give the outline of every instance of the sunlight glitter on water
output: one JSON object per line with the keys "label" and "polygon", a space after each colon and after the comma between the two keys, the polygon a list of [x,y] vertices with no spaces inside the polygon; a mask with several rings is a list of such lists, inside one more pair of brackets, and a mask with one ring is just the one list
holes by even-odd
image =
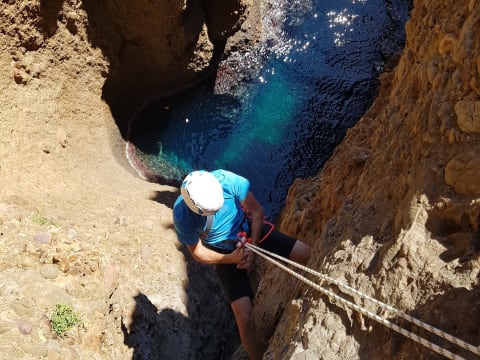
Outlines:
{"label": "sunlight glitter on water", "polygon": [[353,27],[353,21],[359,16],[356,14],[349,14],[348,9],[344,9],[339,12],[334,11],[330,11],[326,14],[329,19],[329,28],[334,29],[334,33],[335,37],[334,42],[336,46],[344,46],[346,42],[345,34],[354,30]]}

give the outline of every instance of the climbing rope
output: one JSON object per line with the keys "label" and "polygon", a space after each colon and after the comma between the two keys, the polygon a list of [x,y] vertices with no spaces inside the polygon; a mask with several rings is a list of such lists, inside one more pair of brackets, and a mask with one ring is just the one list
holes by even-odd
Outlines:
{"label": "climbing rope", "polygon": [[475,354],[480,355],[480,347],[476,347],[439,329],[417,319],[393,307],[375,299],[339,281],[328,276],[315,271],[295,262],[261,248],[250,243],[245,243],[246,247],[262,257],[276,265],[280,268],[298,279],[314,288],[330,298],[335,300],[355,310],[414,341],[452,360],[465,359],[413,333],[362,307],[348,300],[344,299],[331,291],[324,288],[303,276],[295,272],[283,264],[273,259],[274,258],[278,259],[328,282],[371,302],[420,327]]}

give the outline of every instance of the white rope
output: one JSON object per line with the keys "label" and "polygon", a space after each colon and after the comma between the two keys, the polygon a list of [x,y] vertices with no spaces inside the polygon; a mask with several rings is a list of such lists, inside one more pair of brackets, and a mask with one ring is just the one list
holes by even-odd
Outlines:
{"label": "white rope", "polygon": [[315,276],[357,295],[385,309],[406,320],[411,322],[420,327],[459,346],[480,356],[480,347],[476,347],[439,329],[419,320],[404,312],[384,303],[369,296],[339,281],[328,276],[310,269],[302,265],[258,247],[256,247],[257,250],[290,264]]}
{"label": "white rope", "polygon": [[457,360],[463,358],[417,335],[394,324],[380,316],[369,311],[339,296],[315,283],[301,275],[296,273],[284,265],[270,257],[274,257],[307,272],[328,282],[336,285],[346,290],[374,303],[383,308],[392,312],[397,315],[438,336],[480,356],[480,347],[476,347],[466,342],[440,330],[382,302],[379,301],[339,281],[320,273],[310,269],[302,265],[249,243],[246,243],[245,246],[269,261],[275,264],[295,277],[318,290],[330,298],[334,298],[339,301],[368,317],[407,337],[448,358]]}

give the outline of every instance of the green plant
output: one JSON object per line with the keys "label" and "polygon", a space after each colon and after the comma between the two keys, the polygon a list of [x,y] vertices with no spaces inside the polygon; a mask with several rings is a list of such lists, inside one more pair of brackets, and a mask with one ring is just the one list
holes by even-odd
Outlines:
{"label": "green plant", "polygon": [[53,225],[53,222],[47,218],[42,216],[38,213],[33,216],[32,221],[40,225]]}
{"label": "green plant", "polygon": [[56,307],[52,315],[50,320],[51,324],[53,330],[58,336],[63,337],[65,333],[73,327],[81,323],[81,320],[78,314],[73,308],[72,304],[60,303],[55,305]]}

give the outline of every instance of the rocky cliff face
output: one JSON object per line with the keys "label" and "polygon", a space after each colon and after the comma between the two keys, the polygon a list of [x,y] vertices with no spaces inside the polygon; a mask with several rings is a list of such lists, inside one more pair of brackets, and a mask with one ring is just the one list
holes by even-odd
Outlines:
{"label": "rocky cliff face", "polygon": [[[383,75],[380,93],[372,107],[346,137],[317,177],[296,181],[290,189],[282,223],[283,230],[315,242],[315,256],[309,266],[351,285],[365,293],[478,346],[480,337],[480,161],[480,7],[475,1],[415,1],[411,17],[406,26],[407,44],[400,61],[394,70]],[[271,358],[284,357],[283,343],[293,344],[287,354],[304,354],[302,358],[315,358],[318,353],[323,358],[361,358],[378,359],[437,358],[435,353],[341,306],[334,306],[324,297],[304,286],[298,293],[298,300],[290,304],[271,342]],[[441,342],[448,350],[453,348]]]}
{"label": "rocky cliff face", "polygon": [[[227,38],[240,28],[236,41],[257,32],[255,17],[259,9],[246,1],[143,1],[3,1],[0,14],[0,188],[0,297],[0,355],[14,359],[46,357],[50,359],[81,358],[123,359],[130,358],[228,358],[238,344],[235,327],[211,269],[195,264],[177,245],[172,228],[170,208],[177,194],[176,188],[143,182],[125,167],[122,136],[126,137],[130,115],[148,99],[190,87],[215,65],[216,58],[228,45]],[[396,68],[383,75],[379,97],[361,121],[350,131],[317,178],[297,180],[290,190],[281,225],[283,230],[312,244],[315,250],[310,266],[462,339],[479,346],[480,324],[480,202],[480,161],[480,7],[474,0],[417,0],[407,27],[408,43]],[[270,266],[260,284],[255,306],[263,337],[271,338],[267,359],[437,358],[433,352],[344,307],[333,305],[327,298]],[[49,319],[56,303],[73,303],[84,323],[61,339],[52,332]]]}

